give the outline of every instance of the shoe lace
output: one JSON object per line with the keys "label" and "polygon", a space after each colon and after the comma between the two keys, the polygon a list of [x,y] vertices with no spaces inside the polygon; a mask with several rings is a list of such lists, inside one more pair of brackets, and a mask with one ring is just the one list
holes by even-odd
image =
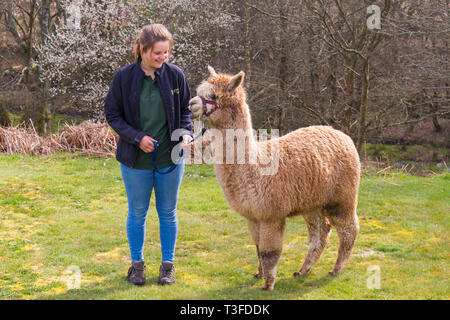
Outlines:
{"label": "shoe lace", "polygon": [[171,278],[174,271],[174,267],[173,266],[171,268],[165,269],[164,267],[160,268],[162,269],[162,278]]}
{"label": "shoe lace", "polygon": [[142,271],[146,270],[144,269],[146,268],[139,269],[132,265],[129,269],[128,272],[128,277],[133,276],[133,277],[137,275],[137,272]]}

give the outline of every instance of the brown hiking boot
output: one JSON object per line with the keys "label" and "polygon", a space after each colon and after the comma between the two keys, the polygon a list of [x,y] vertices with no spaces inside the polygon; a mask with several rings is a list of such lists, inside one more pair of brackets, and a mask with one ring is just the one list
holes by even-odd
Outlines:
{"label": "brown hiking boot", "polygon": [[145,284],[145,265],[144,261],[133,261],[131,266],[128,271],[127,280],[132,283],[136,285],[141,285]]}
{"label": "brown hiking boot", "polygon": [[175,269],[173,263],[168,261],[163,261],[160,267],[160,273],[159,277],[158,284],[164,285],[169,284],[173,284],[175,281]]}

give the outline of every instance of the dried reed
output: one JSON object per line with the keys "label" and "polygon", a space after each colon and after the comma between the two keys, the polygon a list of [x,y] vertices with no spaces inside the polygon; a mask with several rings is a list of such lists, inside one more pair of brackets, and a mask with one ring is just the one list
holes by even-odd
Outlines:
{"label": "dried reed", "polygon": [[78,125],[70,125],[66,123],[60,132],[43,137],[39,136],[31,122],[13,127],[0,128],[0,152],[8,154],[15,154],[46,155],[64,151],[65,152],[72,152],[95,156],[114,157],[118,139],[118,135],[110,129],[107,123],[96,123],[92,121],[86,121]]}

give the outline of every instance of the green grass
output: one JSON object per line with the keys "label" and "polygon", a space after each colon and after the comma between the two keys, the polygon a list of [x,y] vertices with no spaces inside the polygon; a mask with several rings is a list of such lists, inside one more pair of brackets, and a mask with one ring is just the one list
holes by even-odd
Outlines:
{"label": "green grass", "polygon": [[[255,249],[244,218],[233,212],[225,201],[210,165],[187,166],[180,193],[178,208],[179,230],[176,253],[176,285],[161,287],[156,284],[161,256],[159,243],[158,222],[153,197],[147,221],[147,231],[144,254],[147,267],[147,284],[141,288],[131,285],[124,279],[130,262],[125,226],[127,211],[127,203],[118,163],[115,159],[89,158],[67,154],[58,154],[47,157],[13,156],[0,155],[0,299],[449,299],[449,183],[450,177],[448,173],[426,177],[413,176],[394,171],[380,175],[362,176],[358,208],[361,230],[352,256],[341,275],[334,277],[328,275],[337,257],[337,236],[334,230],[322,257],[305,278],[293,278],[292,273],[299,269],[307,251],[306,227],[302,217],[289,218],[285,234],[283,251],[278,268],[277,281],[274,292],[262,292],[263,280],[253,279],[257,262]],[[66,271],[71,265],[81,269],[81,288],[68,290]],[[366,284],[369,277],[368,268],[374,265],[379,266],[381,273],[380,289],[369,289]]]}
{"label": "green grass", "polygon": [[[395,163],[399,163],[402,165],[405,163],[419,162],[423,165],[426,164],[422,162],[434,162],[435,163],[444,161],[448,162],[449,156],[449,149],[443,146],[427,145],[397,145],[379,144],[365,143],[363,146],[363,153],[368,157],[380,160],[384,162]],[[435,169],[435,165],[431,167]]]}

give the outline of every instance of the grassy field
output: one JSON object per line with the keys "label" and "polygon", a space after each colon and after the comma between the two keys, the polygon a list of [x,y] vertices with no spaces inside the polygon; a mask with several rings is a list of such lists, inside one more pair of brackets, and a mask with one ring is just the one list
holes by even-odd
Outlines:
{"label": "grassy field", "polygon": [[[157,285],[158,271],[161,258],[157,217],[153,198],[147,221],[147,234],[144,253],[147,266],[147,284],[141,288],[131,285],[125,279],[130,260],[125,228],[127,209],[126,197],[117,161],[113,159],[89,158],[67,154],[58,154],[48,157],[12,156],[0,155],[0,299],[449,299],[449,222],[450,174],[445,173],[424,177],[408,175],[393,170],[363,174],[361,182],[358,210],[361,230],[352,256],[342,274],[337,277],[327,276],[337,257],[337,237],[334,229],[322,258],[306,278],[293,278],[292,273],[299,269],[307,251],[306,227],[302,218],[296,217],[288,221],[274,292],[261,291],[263,280],[253,279],[257,262],[255,250],[245,220],[230,209],[223,197],[212,167],[207,165],[187,166],[181,190],[178,208],[179,232],[176,254],[176,285],[161,287]],[[70,269],[79,270],[81,282],[79,288],[70,289]],[[374,274],[372,267],[380,271],[380,289],[371,287]]]}

